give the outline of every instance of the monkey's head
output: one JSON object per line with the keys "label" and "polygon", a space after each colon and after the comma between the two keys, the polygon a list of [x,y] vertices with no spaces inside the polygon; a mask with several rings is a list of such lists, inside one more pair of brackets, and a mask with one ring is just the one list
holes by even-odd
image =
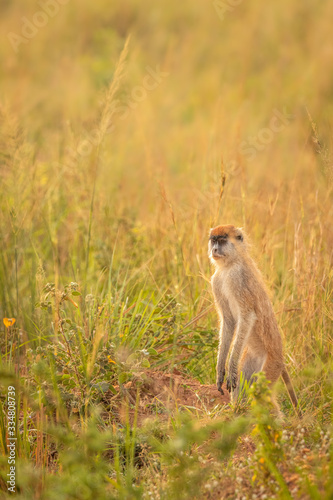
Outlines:
{"label": "monkey's head", "polygon": [[238,259],[239,257],[245,250],[244,236],[242,230],[232,225],[220,225],[210,230],[208,249],[208,255],[213,264],[217,266],[225,266],[226,264],[230,264]]}

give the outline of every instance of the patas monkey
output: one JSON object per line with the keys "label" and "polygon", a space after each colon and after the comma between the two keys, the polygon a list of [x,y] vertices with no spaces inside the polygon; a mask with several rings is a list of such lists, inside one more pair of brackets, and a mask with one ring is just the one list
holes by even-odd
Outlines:
{"label": "patas monkey", "polygon": [[233,402],[237,400],[240,389],[240,373],[242,372],[244,380],[250,385],[253,380],[254,374],[263,371],[272,385],[282,376],[295,409],[298,407],[297,399],[284,363],[282,341],[273,309],[260,273],[248,252],[246,242],[242,230],[231,225],[222,225],[214,228],[210,231],[209,244],[209,256],[216,269],[211,281],[217,310],[221,319],[221,325],[217,364],[217,389],[223,394],[222,385],[226,372],[226,365],[227,357],[230,351],[226,382],[227,391],[231,392]]}

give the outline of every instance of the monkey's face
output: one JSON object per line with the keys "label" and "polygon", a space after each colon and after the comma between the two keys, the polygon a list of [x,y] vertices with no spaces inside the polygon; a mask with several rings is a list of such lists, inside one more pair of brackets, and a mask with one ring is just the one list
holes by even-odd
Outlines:
{"label": "monkey's face", "polygon": [[216,265],[224,265],[233,261],[236,260],[243,246],[243,235],[241,230],[231,225],[223,225],[211,229],[210,234],[208,248],[208,254],[212,262]]}

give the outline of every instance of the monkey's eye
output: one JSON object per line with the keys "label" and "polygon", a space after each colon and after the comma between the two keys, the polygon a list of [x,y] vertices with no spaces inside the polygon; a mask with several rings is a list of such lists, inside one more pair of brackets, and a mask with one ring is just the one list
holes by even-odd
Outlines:
{"label": "monkey's eye", "polygon": [[228,235],[224,234],[222,235],[217,236],[213,236],[209,239],[213,242],[211,243],[218,243],[222,241],[222,240],[225,241],[228,237]]}
{"label": "monkey's eye", "polygon": [[243,236],[241,235],[237,235],[236,238],[238,240],[243,241]]}

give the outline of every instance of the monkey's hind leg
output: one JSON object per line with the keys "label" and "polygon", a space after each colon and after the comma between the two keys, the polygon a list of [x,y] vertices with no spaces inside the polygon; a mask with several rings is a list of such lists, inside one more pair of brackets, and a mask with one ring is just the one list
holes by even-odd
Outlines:
{"label": "monkey's hind leg", "polygon": [[264,354],[260,355],[254,353],[247,349],[244,354],[240,363],[240,367],[238,381],[236,389],[232,393],[232,402],[245,402],[247,399],[247,390],[251,385],[255,379],[255,374],[261,371],[263,367],[265,360],[266,356]]}
{"label": "monkey's hind leg", "polygon": [[274,359],[268,357],[264,366],[263,370],[268,381],[269,381],[269,385],[272,391],[271,397],[272,403],[274,407],[274,413],[277,418],[282,421],[283,419],[283,415],[281,411],[275,395],[273,391],[273,387],[281,375],[284,368],[283,358],[281,356]]}

